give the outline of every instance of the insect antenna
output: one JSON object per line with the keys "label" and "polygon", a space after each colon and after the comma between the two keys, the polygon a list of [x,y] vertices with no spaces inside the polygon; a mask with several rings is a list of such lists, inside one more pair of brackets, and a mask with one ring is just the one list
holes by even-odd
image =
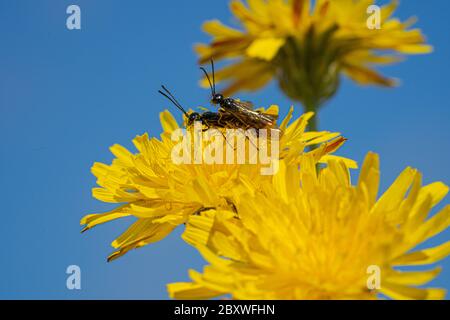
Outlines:
{"label": "insect antenna", "polygon": [[211,63],[212,75],[212,83],[214,95],[216,93],[215,80],[215,74],[214,63],[213,59],[211,59]]}
{"label": "insect antenna", "polygon": [[201,71],[202,70],[206,77],[210,86],[212,95],[213,97],[215,94],[215,85],[214,87],[207,72],[205,69],[206,68],[200,67]]}
{"label": "insect antenna", "polygon": [[188,113],[186,111],[172,94],[164,85],[161,86],[164,91],[158,90],[159,93],[164,96],[169,100],[179,109],[184,113],[186,117],[189,117]]}

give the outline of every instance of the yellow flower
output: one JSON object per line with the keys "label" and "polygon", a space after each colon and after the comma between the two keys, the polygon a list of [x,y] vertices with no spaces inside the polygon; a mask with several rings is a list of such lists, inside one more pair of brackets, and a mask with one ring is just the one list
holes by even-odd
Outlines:
{"label": "yellow flower", "polygon": [[314,110],[333,95],[338,87],[340,74],[344,73],[358,83],[363,85],[372,84],[387,86],[394,86],[394,81],[381,75],[373,69],[373,65],[382,65],[396,62],[403,54],[419,54],[431,52],[432,48],[427,45],[419,29],[410,29],[414,19],[402,22],[392,16],[399,2],[393,1],[380,9],[380,29],[372,29],[368,27],[376,24],[376,13],[368,13],[368,8],[375,1],[369,0],[317,0],[313,8],[310,0],[248,0],[248,6],[239,1],[232,1],[230,7],[234,16],[241,25],[243,30],[234,29],[224,25],[216,19],[203,24],[203,30],[212,37],[211,44],[197,44],[196,50],[200,58],[200,63],[227,58],[235,59],[233,63],[217,72],[216,77],[217,81],[227,81],[229,84],[224,93],[230,95],[239,90],[256,90],[267,84],[271,79],[276,78],[284,92],[292,98],[302,102],[308,111]]}
{"label": "yellow flower", "polygon": [[[366,158],[356,185],[351,185],[349,171],[342,162],[333,161],[317,175],[314,164],[305,158],[300,170],[293,166],[281,165],[279,173],[273,177],[273,181],[260,187],[260,193],[249,187],[249,194],[236,203],[240,219],[222,219],[227,213],[213,210],[190,221],[185,234],[189,234],[187,240],[195,245],[210,264],[204,268],[203,274],[190,270],[191,283],[175,283],[168,286],[170,296],[183,299],[204,298],[228,294],[237,299],[375,299],[379,293],[395,299],[440,299],[445,297],[445,290],[434,288],[418,288],[433,279],[440,272],[439,268],[417,271],[401,271],[397,267],[430,265],[450,254],[450,241],[431,248],[414,250],[417,246],[446,229],[450,222],[450,205],[430,217],[430,210],[446,196],[449,187],[439,182],[421,186],[421,175],[416,169],[406,168],[384,194],[377,200],[380,173],[378,156],[370,153]],[[202,232],[207,235],[209,229],[213,230],[209,237],[201,238]]]}
{"label": "yellow flower", "polygon": [[[81,221],[81,225],[86,225],[83,231],[112,220],[133,215],[138,220],[111,244],[117,250],[107,259],[111,260],[121,256],[130,250],[158,241],[166,236],[177,226],[186,222],[191,215],[198,214],[208,208],[234,209],[234,205],[232,197],[233,191],[244,177],[256,184],[270,177],[260,175],[261,164],[177,164],[172,161],[172,151],[178,142],[171,139],[171,135],[179,126],[169,111],[163,111],[160,116],[163,129],[160,140],[156,138],[149,138],[147,134],[135,138],[133,142],[138,151],[135,155],[120,145],[113,145],[110,150],[116,156],[111,165],[96,162],[92,168],[92,172],[97,178],[98,188],[94,188],[92,192],[94,197],[101,201],[121,204],[118,208],[106,213],[86,215]],[[322,132],[304,132],[308,119],[312,117],[312,113],[305,114],[291,124],[287,125],[292,116],[292,109],[279,127],[284,132],[280,139],[280,156],[290,162],[295,162],[304,155],[310,157],[317,162],[324,162],[337,157],[330,154],[338,149],[345,141],[338,133]],[[317,146],[314,150],[304,153],[304,149],[309,146]],[[269,111],[278,114],[278,107],[272,105]],[[345,160],[351,165],[356,165],[350,160]]]}

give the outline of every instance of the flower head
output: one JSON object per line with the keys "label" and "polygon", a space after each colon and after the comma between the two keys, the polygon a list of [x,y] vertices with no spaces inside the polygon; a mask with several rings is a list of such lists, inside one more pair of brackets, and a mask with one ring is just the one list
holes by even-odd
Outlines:
{"label": "flower head", "polygon": [[[333,161],[317,175],[315,165],[305,158],[300,167],[281,165],[280,170],[270,183],[263,184],[257,193],[250,187],[247,195],[236,204],[240,219],[223,219],[227,214],[213,210],[192,220],[186,231],[189,242],[195,245],[209,263],[202,273],[190,271],[191,283],[175,283],[168,286],[170,297],[181,298],[204,298],[229,294],[236,299],[373,299],[380,293],[395,299],[442,299],[445,294],[445,290],[433,288],[418,288],[433,279],[440,272],[439,268],[417,271],[401,271],[397,267],[408,266],[430,265],[450,254],[450,242],[426,249],[414,249],[420,244],[446,229],[450,223],[450,205],[431,217],[430,210],[442,200],[448,191],[448,187],[439,182],[422,187],[420,172],[411,168],[405,169],[383,195],[377,199],[379,183],[379,161],[377,155],[369,153],[362,167],[358,183],[352,186],[348,169],[342,162]],[[379,287],[371,276],[375,269],[379,271]],[[202,232],[210,237],[201,237]]]}
{"label": "flower head", "polygon": [[[113,145],[110,150],[116,156],[111,165],[96,162],[92,168],[92,172],[97,178],[98,187],[93,189],[93,196],[100,201],[121,204],[116,209],[105,213],[87,215],[81,221],[85,231],[101,223],[128,216],[133,216],[138,219],[128,230],[111,243],[116,250],[108,260],[118,258],[130,250],[160,240],[166,236],[177,226],[187,222],[190,216],[198,214],[209,208],[234,210],[234,199],[236,187],[243,181],[251,181],[256,185],[270,177],[261,175],[261,163],[228,164],[213,163],[187,164],[174,162],[172,157],[175,146],[180,144],[172,139],[172,134],[180,127],[168,111],[163,111],[160,116],[163,129],[161,139],[149,138],[147,134],[136,137],[133,142],[139,152],[132,153],[120,145]],[[311,113],[305,114],[288,125],[292,112],[292,107],[290,113],[279,126],[283,133],[280,139],[280,157],[292,163],[305,156],[310,157],[316,162],[325,162],[336,157],[331,154],[343,144],[344,140],[338,133],[322,132],[304,132]],[[304,149],[309,146],[316,146],[313,150],[304,153]],[[278,113],[278,108],[272,105],[271,112]],[[206,150],[208,143],[202,145],[202,151]],[[346,160],[352,166],[352,160]]]}
{"label": "flower head", "polygon": [[224,93],[228,95],[240,90],[256,90],[267,84],[271,79],[276,78],[284,92],[292,98],[302,102],[309,109],[319,106],[334,94],[338,87],[340,74],[344,73],[358,83],[392,86],[394,81],[383,76],[373,69],[373,65],[383,65],[398,61],[401,55],[410,54],[426,53],[431,51],[431,47],[427,45],[419,29],[410,29],[414,21],[401,22],[392,16],[399,2],[395,0],[380,9],[379,28],[373,28],[368,24],[375,23],[377,17],[367,13],[374,0],[317,0],[313,8],[310,0],[248,0],[248,6],[240,1],[233,0],[230,7],[234,16],[242,26],[241,30],[228,27],[216,20],[206,22],[202,27],[212,38],[211,43],[197,45],[196,49],[200,57],[200,64],[213,59],[233,58],[235,62],[216,73],[217,81],[226,81],[230,83]]}

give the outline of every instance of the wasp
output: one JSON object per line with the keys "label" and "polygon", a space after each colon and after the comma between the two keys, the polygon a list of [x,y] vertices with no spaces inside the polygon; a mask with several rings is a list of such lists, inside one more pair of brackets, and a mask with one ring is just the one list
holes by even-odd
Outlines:
{"label": "wasp", "polygon": [[[194,112],[188,113],[182,106],[170,91],[163,85],[161,85],[162,90],[158,90],[159,93],[165,97],[175,105],[178,109],[182,111],[186,118],[187,119],[186,126],[188,128],[194,125],[195,122],[200,122],[204,128],[202,130],[203,132],[209,130],[210,128],[231,129],[238,129],[240,124],[238,120],[233,116],[231,114],[206,111],[202,113]],[[230,146],[231,146],[223,132],[221,132],[222,135]]]}
{"label": "wasp", "polygon": [[182,106],[170,91],[163,85],[161,85],[162,90],[158,90],[159,93],[165,97],[175,105],[179,110],[183,112],[187,120],[186,125],[187,127],[191,127],[198,120],[205,128],[202,130],[205,131],[211,128],[215,128],[234,129],[239,128],[239,123],[235,117],[230,114],[208,111],[202,112],[204,113],[194,112],[188,113]]}
{"label": "wasp", "polygon": [[276,124],[277,116],[272,114],[265,113],[253,109],[253,103],[246,101],[242,101],[229,97],[224,97],[224,95],[216,92],[214,68],[214,63],[211,59],[212,82],[205,68],[200,67],[209,83],[211,91],[211,102],[214,104],[219,106],[218,114],[225,115],[229,119],[234,118],[233,122],[241,128],[246,129],[253,128],[258,130],[261,129],[278,129]]}

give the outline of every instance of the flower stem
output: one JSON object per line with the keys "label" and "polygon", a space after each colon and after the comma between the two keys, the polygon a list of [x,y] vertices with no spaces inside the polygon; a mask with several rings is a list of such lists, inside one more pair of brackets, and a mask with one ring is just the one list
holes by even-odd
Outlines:
{"label": "flower stem", "polygon": [[314,112],[314,116],[309,120],[307,129],[309,130],[307,131],[318,131],[318,118],[319,104],[313,103],[305,103],[304,106],[305,112]]}

